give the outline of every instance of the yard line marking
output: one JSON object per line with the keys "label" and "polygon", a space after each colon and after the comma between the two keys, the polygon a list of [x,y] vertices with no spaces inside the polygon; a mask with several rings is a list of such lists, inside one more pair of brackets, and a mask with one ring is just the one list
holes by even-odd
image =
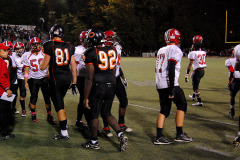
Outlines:
{"label": "yard line marking", "polygon": [[200,149],[206,151],[215,153],[223,156],[230,157],[231,157],[231,155],[227,153],[222,152],[217,150],[211,149],[204,147],[196,145],[195,148]]}
{"label": "yard line marking", "polygon": [[224,135],[228,138],[230,138],[234,139],[235,137],[231,135]]}
{"label": "yard line marking", "polygon": [[[189,115],[185,115],[185,117],[188,117],[200,120],[208,121],[222,124],[234,126],[239,126],[236,124],[229,123],[227,122],[223,122],[219,121],[206,118],[202,118]],[[145,108],[146,109],[159,111],[159,109],[152,108],[139,105],[129,103],[128,105],[129,105],[141,108]],[[117,101],[112,101],[115,103],[120,103]],[[175,114],[177,113],[171,112],[169,113],[171,114]]]}

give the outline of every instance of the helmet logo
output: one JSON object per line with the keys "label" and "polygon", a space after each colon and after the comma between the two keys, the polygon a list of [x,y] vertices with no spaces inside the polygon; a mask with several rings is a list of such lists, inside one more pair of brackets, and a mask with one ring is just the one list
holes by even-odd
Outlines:
{"label": "helmet logo", "polygon": [[91,32],[87,35],[91,38],[93,38],[95,35],[95,33],[93,32]]}

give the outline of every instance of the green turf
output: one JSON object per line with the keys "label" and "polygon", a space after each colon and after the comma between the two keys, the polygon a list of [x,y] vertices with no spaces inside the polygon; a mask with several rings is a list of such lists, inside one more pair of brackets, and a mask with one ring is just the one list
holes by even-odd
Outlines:
{"label": "green turf", "polygon": [[[75,127],[75,123],[76,113],[79,95],[75,96],[71,95],[69,91],[65,98],[65,103],[67,114],[70,140],[65,142],[52,140],[52,136],[58,133],[58,126],[52,126],[46,122],[46,112],[44,108],[43,98],[40,92],[37,107],[37,116],[39,121],[36,123],[31,122],[31,115],[28,111],[27,117],[23,118],[19,115],[16,115],[17,122],[14,133],[17,137],[13,140],[0,141],[0,159],[83,159],[173,159],[235,159],[240,157],[240,148],[233,148],[232,142],[237,133],[238,127],[238,118],[232,120],[228,118],[229,104],[229,91],[227,90],[228,74],[228,70],[224,67],[224,63],[227,58],[207,58],[207,63],[208,67],[200,84],[200,88],[201,96],[205,107],[192,107],[192,102],[187,96],[192,93],[191,81],[185,84],[184,77],[188,61],[185,57],[182,61],[180,79],[180,85],[183,89],[188,103],[188,109],[185,120],[184,127],[184,131],[194,138],[194,142],[186,144],[175,143],[171,145],[163,145],[157,146],[153,145],[152,140],[156,134],[156,119],[159,112],[159,104],[158,95],[155,86],[155,76],[154,72],[155,66],[155,58],[127,58],[123,57],[121,65],[129,84],[127,91],[129,101],[129,105],[127,109],[126,124],[133,129],[133,133],[125,133],[129,138],[129,146],[127,151],[123,153],[118,151],[119,143],[115,134],[113,138],[108,139],[102,136],[99,137],[100,150],[88,150],[81,148],[80,144],[88,140],[89,134]],[[173,140],[175,136],[175,116],[176,108],[173,104],[171,114],[167,119],[164,128],[164,134],[168,139]],[[118,106],[117,98],[114,100],[112,114],[117,116]],[[238,101],[238,94],[236,100],[236,113],[239,114]],[[26,102],[29,102],[29,91],[28,93]],[[54,109],[52,114],[57,118]],[[99,130],[102,131],[102,123]],[[20,111],[19,102],[17,106]]]}

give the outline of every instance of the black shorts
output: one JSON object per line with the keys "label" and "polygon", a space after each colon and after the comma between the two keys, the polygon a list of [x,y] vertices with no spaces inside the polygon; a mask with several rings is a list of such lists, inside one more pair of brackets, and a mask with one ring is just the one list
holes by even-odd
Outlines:
{"label": "black shorts", "polygon": [[39,88],[41,88],[42,93],[44,98],[45,104],[50,104],[50,100],[49,87],[48,82],[46,77],[45,77],[41,79],[32,79],[32,78],[28,80],[30,92],[31,94],[30,99],[30,103],[34,105],[36,105],[38,97]]}
{"label": "black shorts", "polygon": [[126,90],[121,80],[120,76],[116,77],[116,95],[119,100],[119,107],[124,108],[126,108],[128,104],[128,102]]}
{"label": "black shorts", "polygon": [[192,82],[193,90],[199,89],[199,84],[201,79],[204,75],[204,69],[198,69],[194,70],[194,72],[192,78]]}
{"label": "black shorts", "polygon": [[64,98],[67,92],[70,85],[70,84],[57,85],[50,83],[50,92],[51,98],[55,108],[56,112],[58,112],[60,110],[65,108],[64,103]]}
{"label": "black shorts", "polygon": [[238,92],[240,89],[240,79],[236,78],[235,78],[232,83],[231,86],[231,92],[230,93],[231,97],[235,97]]}
{"label": "black shorts", "polygon": [[179,86],[175,86],[174,98],[173,99],[169,99],[169,88],[162,89],[158,89],[160,104],[161,109],[160,113],[164,114],[167,117],[169,114],[171,109],[172,101],[174,102],[177,107],[177,110],[181,110],[185,112],[187,111],[187,104],[184,92],[183,91]]}
{"label": "black shorts", "polygon": [[20,92],[20,96],[24,98],[26,97],[26,93],[25,84],[25,80],[23,79],[18,79],[18,85]]}
{"label": "black shorts", "polygon": [[102,117],[103,119],[107,119],[110,115],[111,117],[111,109],[113,101],[115,94],[115,85],[111,83],[103,83],[99,84],[94,84],[92,87],[89,97],[89,106],[91,107],[90,112],[90,119],[98,119],[99,115],[99,113],[102,113]]}

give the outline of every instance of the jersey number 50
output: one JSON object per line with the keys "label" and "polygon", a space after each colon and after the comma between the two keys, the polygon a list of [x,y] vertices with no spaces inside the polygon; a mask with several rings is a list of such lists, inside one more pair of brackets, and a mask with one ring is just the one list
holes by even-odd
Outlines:
{"label": "jersey number 50", "polygon": [[64,49],[64,52],[61,48],[57,48],[55,49],[56,63],[58,66],[67,65],[69,61],[69,52],[67,48]]}
{"label": "jersey number 50", "polygon": [[108,68],[113,69],[115,67],[116,63],[116,52],[113,50],[109,50],[108,53],[107,53],[103,51],[99,51],[98,53],[100,62],[102,63],[97,66],[102,70],[107,70]]}

